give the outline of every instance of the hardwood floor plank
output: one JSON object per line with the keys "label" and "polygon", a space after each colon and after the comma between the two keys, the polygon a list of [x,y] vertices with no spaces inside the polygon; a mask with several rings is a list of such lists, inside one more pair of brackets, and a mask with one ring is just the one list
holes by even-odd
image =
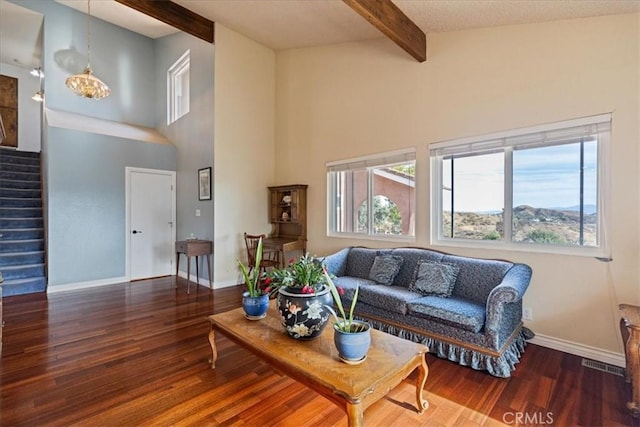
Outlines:
{"label": "hardwood floor plank", "polygon": [[[49,295],[35,294],[4,298],[3,306],[5,323],[3,355],[0,359],[0,426],[272,426],[347,426],[345,412],[304,385],[280,374],[250,353],[222,336],[216,337],[218,357],[215,370],[210,369],[211,350],[207,338],[209,328],[208,315],[239,307],[241,299],[241,286],[211,291],[202,286],[188,296],[184,290],[186,283],[180,277],[178,290],[174,289],[175,276]],[[501,379],[428,355],[429,374],[424,392],[431,405],[421,416],[415,409],[415,372],[365,412],[366,426],[465,426],[528,425],[515,419],[516,414],[541,417],[549,413],[555,426],[638,426],[624,407],[631,390],[621,377],[582,367],[579,357],[529,344],[511,379]]]}

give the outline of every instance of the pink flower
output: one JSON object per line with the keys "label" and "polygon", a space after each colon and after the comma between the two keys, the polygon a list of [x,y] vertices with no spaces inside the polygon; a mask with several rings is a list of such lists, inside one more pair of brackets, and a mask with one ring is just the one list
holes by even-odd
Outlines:
{"label": "pink flower", "polygon": [[307,294],[313,294],[314,292],[313,288],[307,285],[306,285],[301,289],[302,293]]}
{"label": "pink flower", "polygon": [[338,294],[341,296],[343,296],[345,293],[345,289],[341,287],[337,287]]}
{"label": "pink flower", "polygon": [[295,262],[294,258],[292,258],[289,260],[289,264],[293,264]]}
{"label": "pink flower", "polygon": [[263,284],[265,285],[269,285],[272,281],[273,280],[269,277],[268,277],[264,279],[263,280]]}
{"label": "pink flower", "polygon": [[269,293],[271,292],[271,288],[269,287],[265,288],[264,291],[265,293]]}

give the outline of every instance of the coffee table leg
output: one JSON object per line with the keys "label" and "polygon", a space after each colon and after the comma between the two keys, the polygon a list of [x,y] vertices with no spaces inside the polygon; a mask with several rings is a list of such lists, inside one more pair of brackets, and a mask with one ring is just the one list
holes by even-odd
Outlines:
{"label": "coffee table leg", "polygon": [[416,395],[418,411],[421,415],[429,406],[429,404],[427,400],[423,398],[423,389],[426,382],[427,377],[428,373],[428,367],[426,361],[426,353],[425,353],[422,360],[421,364],[418,368],[418,377],[416,387]]}
{"label": "coffee table leg", "polygon": [[217,359],[217,351],[215,343],[215,332],[212,324],[208,337],[212,352],[211,365],[211,369],[215,369],[215,363]]}
{"label": "coffee table leg", "polygon": [[363,412],[361,403],[356,403],[346,402],[346,410],[348,418],[348,427],[361,427],[364,425],[363,416]]}

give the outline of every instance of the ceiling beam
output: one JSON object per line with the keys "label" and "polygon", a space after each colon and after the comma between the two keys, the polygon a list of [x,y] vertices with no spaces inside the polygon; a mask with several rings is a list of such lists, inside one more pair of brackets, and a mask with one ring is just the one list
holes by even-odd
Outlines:
{"label": "ceiling beam", "polygon": [[342,0],[348,5],[398,45],[420,62],[426,61],[426,34],[408,17],[390,0]]}
{"label": "ceiling beam", "polygon": [[214,43],[214,22],[197,14],[182,6],[169,0],[114,0],[120,3],[183,31],[210,43]]}

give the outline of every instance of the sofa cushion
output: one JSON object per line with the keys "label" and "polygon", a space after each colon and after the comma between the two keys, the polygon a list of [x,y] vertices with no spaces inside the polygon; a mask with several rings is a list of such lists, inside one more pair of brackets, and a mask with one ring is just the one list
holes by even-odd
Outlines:
{"label": "sofa cushion", "polygon": [[433,295],[446,298],[450,296],[454,287],[459,270],[457,266],[444,263],[425,261],[419,261],[415,269],[415,277],[409,287],[410,290],[426,295]]}
{"label": "sofa cushion", "polygon": [[420,248],[398,248],[390,252],[394,255],[401,256],[404,260],[399,272],[395,277],[393,285],[408,288],[414,278],[416,265],[418,261],[425,260],[437,262],[443,258],[444,254],[438,252]]}
{"label": "sofa cushion", "polygon": [[347,265],[345,275],[348,276],[369,279],[369,273],[376,257],[379,253],[379,251],[375,249],[357,247],[353,247],[349,252],[347,260]]}
{"label": "sofa cushion", "polygon": [[401,256],[387,255],[377,255],[374,260],[374,262],[369,272],[369,279],[374,281],[379,284],[386,285],[391,285],[401,266],[404,260]]}
{"label": "sofa cushion", "polygon": [[417,300],[408,303],[407,306],[409,314],[430,318],[471,332],[477,333],[482,329],[485,323],[485,306],[464,298],[456,297],[446,298],[442,298],[434,296],[425,296]]}
{"label": "sofa cushion", "polygon": [[358,302],[361,301],[375,307],[404,315],[408,312],[407,305],[408,303],[423,297],[421,294],[411,291],[406,288],[391,286],[360,286],[359,293]]}
{"label": "sofa cushion", "polygon": [[342,297],[343,301],[346,300],[352,301],[356,287],[359,287],[359,293],[366,287],[375,287],[376,283],[371,280],[348,276],[340,276],[333,279],[334,284],[338,287],[344,289],[344,294]]}
{"label": "sofa cushion", "polygon": [[450,255],[443,257],[442,262],[460,267],[460,269],[453,292],[453,295],[468,299],[484,305],[488,298],[489,293],[498,285],[501,283],[505,275],[513,266],[512,262],[496,260],[478,259],[460,256]]}

